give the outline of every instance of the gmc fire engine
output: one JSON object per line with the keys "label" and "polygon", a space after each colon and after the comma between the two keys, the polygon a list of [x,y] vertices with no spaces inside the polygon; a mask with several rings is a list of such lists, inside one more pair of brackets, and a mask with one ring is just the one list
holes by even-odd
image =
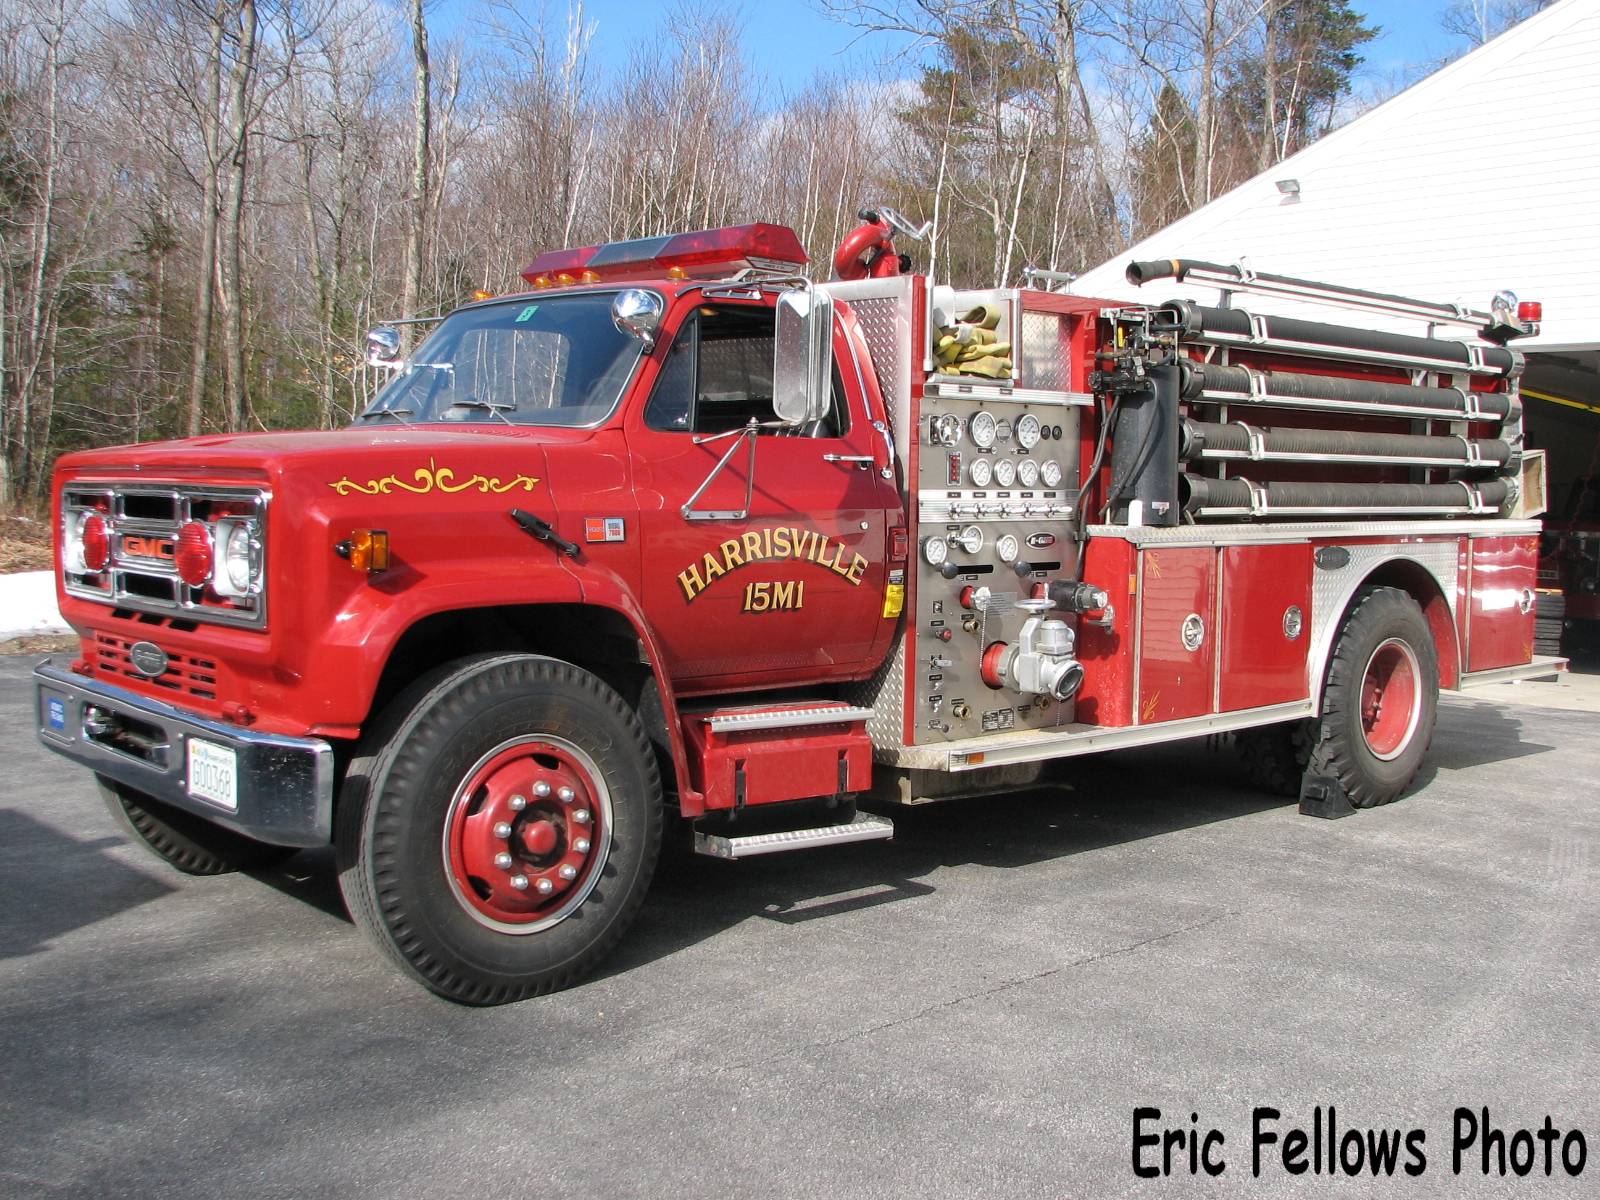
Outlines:
{"label": "gmc fire engine", "polygon": [[[1214,283],[1222,302],[1126,304],[1037,289],[954,289],[912,272],[893,239],[918,230],[880,210],[839,248],[828,284],[806,278],[807,256],[790,229],[758,224],[544,253],[524,273],[530,290],[459,307],[402,362],[397,328],[374,330],[369,355],[395,375],[354,425],[341,431],[229,435],[70,454],[55,473],[60,604],[83,641],[76,661],[36,669],[37,724],[43,744],[92,769],[113,815],[177,869],[205,875],[332,842],[350,912],[405,972],[444,997],[476,1005],[511,1001],[575,982],[619,939],[642,904],[668,825],[702,853],[729,858],[888,838],[895,807],[1026,787],[1056,760],[1107,749],[1228,733],[1253,777],[1325,816],[1392,801],[1410,784],[1429,745],[1439,690],[1552,672],[1560,660],[1532,657],[1539,498],[1525,494],[1514,304],[1483,312],[1199,262],[1132,263],[1129,278]],[[1272,315],[1239,303],[1255,294],[1307,299],[1421,322],[1410,335]]]}

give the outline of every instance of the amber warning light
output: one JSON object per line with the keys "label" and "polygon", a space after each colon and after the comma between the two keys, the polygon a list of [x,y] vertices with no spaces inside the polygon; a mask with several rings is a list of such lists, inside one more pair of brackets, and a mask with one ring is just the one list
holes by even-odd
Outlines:
{"label": "amber warning light", "polygon": [[801,271],[809,260],[795,232],[787,227],[766,223],[752,224],[646,238],[594,246],[542,252],[521,274],[534,287],[564,286],[580,282],[604,282],[653,278],[706,279],[724,278],[749,267],[764,272],[793,273]]}
{"label": "amber warning light", "polygon": [[369,573],[377,573],[388,569],[390,560],[388,532],[383,530],[355,530],[348,539],[340,542],[335,546],[335,553],[348,561],[352,569]]}

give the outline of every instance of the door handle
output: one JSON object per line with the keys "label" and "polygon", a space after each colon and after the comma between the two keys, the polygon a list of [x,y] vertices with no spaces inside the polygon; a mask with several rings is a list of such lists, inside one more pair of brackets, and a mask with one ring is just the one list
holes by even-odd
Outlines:
{"label": "door handle", "polygon": [[826,453],[822,456],[824,462],[843,463],[855,463],[860,465],[862,469],[865,469],[876,460],[873,455],[845,455],[833,453]]}

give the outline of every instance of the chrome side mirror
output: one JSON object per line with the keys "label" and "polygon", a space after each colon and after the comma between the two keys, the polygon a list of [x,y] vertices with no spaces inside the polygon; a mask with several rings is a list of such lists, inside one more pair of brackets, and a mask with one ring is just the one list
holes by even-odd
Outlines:
{"label": "chrome side mirror", "polygon": [[618,329],[643,343],[644,350],[647,354],[654,346],[664,307],[661,297],[653,292],[640,289],[628,289],[618,293],[613,302],[612,309],[613,320]]}
{"label": "chrome side mirror", "polygon": [[776,417],[787,426],[799,426],[823,419],[831,406],[833,309],[831,297],[809,285],[805,289],[786,292],[779,296],[777,303],[773,380],[773,404]]}
{"label": "chrome side mirror", "polygon": [[366,336],[366,362],[369,367],[397,370],[401,365],[401,332],[393,326],[378,326],[369,331]]}

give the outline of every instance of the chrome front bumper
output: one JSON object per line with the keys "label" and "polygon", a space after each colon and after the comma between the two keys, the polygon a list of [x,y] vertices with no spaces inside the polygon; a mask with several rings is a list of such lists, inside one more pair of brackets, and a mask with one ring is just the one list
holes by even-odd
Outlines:
{"label": "chrome front bumper", "polygon": [[[165,703],[62,670],[47,660],[35,669],[36,723],[41,743],[49,749],[152,798],[260,840],[280,845],[313,846],[330,842],[335,767],[332,746],[324,740],[252,732],[202,718]],[[236,756],[237,809],[191,794],[188,764],[192,739],[233,751]]]}

